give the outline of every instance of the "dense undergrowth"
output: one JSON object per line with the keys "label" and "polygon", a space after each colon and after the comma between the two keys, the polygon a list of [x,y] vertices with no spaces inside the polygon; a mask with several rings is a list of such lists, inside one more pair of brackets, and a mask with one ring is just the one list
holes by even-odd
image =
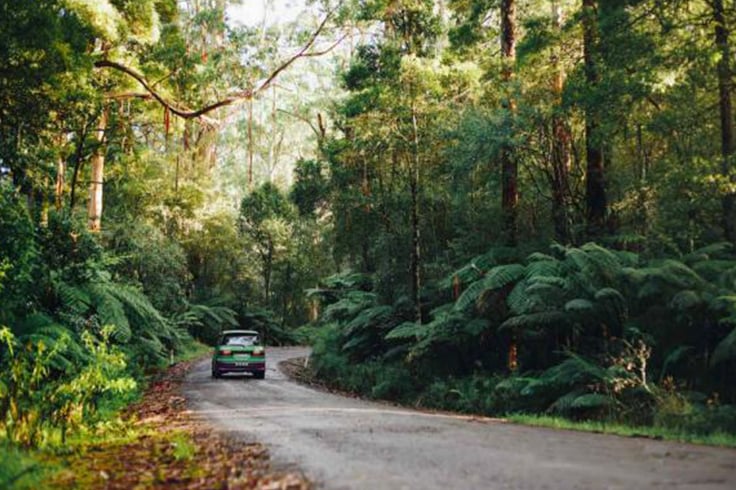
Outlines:
{"label": "dense undergrowth", "polygon": [[657,427],[676,432],[704,435],[736,433],[736,393],[731,377],[736,366],[736,257],[730,244],[716,244],[676,259],[646,259],[630,252],[612,250],[590,243],[578,248],[553,245],[550,249],[520,256],[517,250],[497,247],[424,289],[422,322],[414,321],[411,303],[402,297],[391,304],[379,298],[370,276],[355,274],[336,275],[310,293],[326,305],[319,323],[307,329],[314,337],[313,367],[320,379],[341,388],[375,398],[394,400],[419,406],[490,415],[541,414],[560,416],[577,421],[599,421],[636,426]]}
{"label": "dense undergrowth", "polygon": [[114,229],[104,235],[90,233],[82,222],[69,214],[50,212],[44,220],[35,221],[22,197],[11,187],[0,182],[0,297],[0,487],[5,488],[20,478],[34,489],[34,476],[45,463],[33,462],[32,454],[54,454],[72,451],[92,441],[118,438],[121,430],[120,411],[139,397],[149,378],[176,360],[203,353],[203,346],[194,340],[213,341],[222,329],[242,327],[259,329],[273,342],[289,341],[288,335],[281,335],[281,326],[267,312],[244,306],[239,312],[226,302],[187,293],[192,280],[182,247],[172,239],[149,228],[142,247],[140,229]]}

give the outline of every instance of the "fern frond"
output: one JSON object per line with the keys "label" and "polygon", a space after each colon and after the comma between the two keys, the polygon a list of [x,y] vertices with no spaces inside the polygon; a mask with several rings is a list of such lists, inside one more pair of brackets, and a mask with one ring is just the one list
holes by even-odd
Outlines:
{"label": "fern frond", "polygon": [[628,303],[622,294],[616,289],[608,287],[610,288],[603,288],[596,292],[594,296],[597,304],[601,309],[605,317],[609,319],[609,321],[615,319],[620,325],[628,316]]}
{"label": "fern frond", "polygon": [[620,256],[616,253],[595,243],[592,242],[584,244],[581,248],[590,258],[595,265],[598,273],[607,281],[613,281],[620,270],[622,266]]}
{"label": "fern frond", "polygon": [[698,262],[703,261],[733,258],[734,246],[729,242],[717,242],[698,249],[682,258],[687,263],[692,265]]}
{"label": "fern frond", "polygon": [[565,326],[568,322],[568,317],[564,312],[556,311],[546,311],[535,313],[525,314],[512,317],[503,322],[499,327],[499,331],[512,329],[525,330],[539,330],[548,328],[554,326],[560,325]]}
{"label": "fern frond", "polygon": [[572,386],[576,384],[603,381],[609,380],[610,376],[606,369],[594,362],[572,353],[568,359],[544,372],[540,379],[546,382],[564,386]]}
{"label": "fern frond", "polygon": [[580,397],[583,393],[582,390],[574,390],[561,396],[554,401],[547,409],[548,412],[558,413],[565,414],[570,412],[576,399]]}
{"label": "fern frond", "polygon": [[550,255],[539,252],[535,252],[531,254],[526,259],[528,263],[539,262],[557,262],[556,258]]}
{"label": "fern frond", "polygon": [[560,289],[565,291],[569,290],[570,286],[570,282],[568,278],[560,276],[538,274],[540,275],[527,276],[527,279],[530,284],[544,284],[554,286]]}
{"label": "fern frond", "polygon": [[509,264],[500,266],[494,267],[486,276],[470,285],[460,296],[456,302],[454,308],[457,311],[462,311],[474,304],[483,293],[489,290],[499,289],[520,280],[524,276],[525,266],[518,264]]}
{"label": "fern frond", "polygon": [[353,317],[361,311],[376,304],[377,298],[377,294],[361,291],[350,291],[343,298],[327,307],[323,314],[324,321],[348,320]]}
{"label": "fern frond", "polygon": [[579,313],[587,313],[593,311],[595,306],[592,301],[585,299],[581,298],[577,298],[567,302],[564,307],[565,311]]}
{"label": "fern frond", "polygon": [[61,281],[57,281],[55,284],[56,293],[59,298],[62,308],[78,316],[85,316],[89,310],[92,300],[88,292],[84,289],[78,286],[73,286]]}
{"label": "fern frond", "polygon": [[66,327],[57,323],[48,316],[41,314],[33,314],[24,319],[17,330],[21,332],[17,337],[19,342],[36,344],[43,342],[53,353],[49,360],[50,366],[58,371],[72,371],[87,361],[88,355],[80,343],[77,335]]}
{"label": "fern frond", "polygon": [[519,315],[532,312],[530,310],[531,302],[527,292],[528,286],[529,284],[527,279],[523,279],[517,283],[507,297],[506,302],[512,314]]}
{"label": "fern frond", "polygon": [[382,305],[369,308],[363,310],[347,324],[343,333],[346,336],[352,336],[357,334],[362,330],[375,328],[380,329],[384,329],[392,324],[394,317],[394,310],[392,306]]}
{"label": "fern frond", "polygon": [[576,397],[570,405],[570,409],[589,409],[606,407],[613,404],[613,399],[609,396],[597,393],[589,393]]}
{"label": "fern frond", "polygon": [[115,326],[110,336],[116,343],[125,344],[131,339],[132,334],[130,326],[123,304],[111,293],[109,284],[93,284],[87,286],[97,314],[99,318],[100,324]]}
{"label": "fern frond", "polygon": [[688,354],[694,350],[694,347],[686,345],[682,345],[684,346],[679,346],[672,350],[665,358],[662,369],[662,377],[669,370],[671,366],[675,365],[685,358]]}
{"label": "fern frond", "polygon": [[712,282],[720,282],[721,277],[726,276],[733,276],[733,273],[736,269],[736,260],[705,260],[693,264],[692,269],[700,276]]}
{"label": "fern frond", "polygon": [[711,365],[714,366],[720,363],[736,359],[736,328],[734,328],[725,338],[718,343],[711,359]]}
{"label": "fern frond", "polygon": [[414,322],[404,322],[391,330],[385,337],[386,340],[394,340],[417,339],[421,338],[427,335],[429,331],[425,326]]}
{"label": "fern frond", "polygon": [[685,311],[702,306],[704,302],[700,295],[696,292],[691,290],[684,290],[677,293],[672,299],[669,304],[670,308],[681,311]]}

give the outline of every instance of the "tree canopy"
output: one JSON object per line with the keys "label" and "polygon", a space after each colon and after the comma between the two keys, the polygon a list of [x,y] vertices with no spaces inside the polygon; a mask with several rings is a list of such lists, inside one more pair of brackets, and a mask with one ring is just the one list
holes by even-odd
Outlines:
{"label": "tree canopy", "polygon": [[15,443],[38,445],[94,422],[97,407],[119,397],[147,372],[194,339],[213,342],[224,327],[256,328],[271,343],[314,342],[316,371],[343,387],[375,396],[483,413],[554,412],[573,417],[687,426],[701,431],[736,430],[736,393],[729,377],[736,366],[736,189],[734,185],[734,2],[726,0],[389,0],[308,2],[295,21],[273,23],[239,19],[231,0],[0,0],[0,366],[0,424]]}

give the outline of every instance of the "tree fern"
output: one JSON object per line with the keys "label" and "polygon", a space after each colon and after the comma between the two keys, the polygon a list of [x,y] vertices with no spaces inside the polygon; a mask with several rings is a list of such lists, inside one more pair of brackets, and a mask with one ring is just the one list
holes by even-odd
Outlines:
{"label": "tree fern", "polygon": [[[736,359],[736,328],[734,328],[724,339],[719,342],[713,353],[711,360],[711,365],[714,366],[720,363],[730,361]],[[729,324],[733,324],[734,322],[729,321]]]}
{"label": "tree fern", "polygon": [[14,330],[19,342],[24,343],[29,342],[35,344],[44,343],[48,348],[52,348],[54,353],[49,360],[51,367],[60,371],[70,371],[87,361],[88,357],[75,332],[57,322],[47,315],[36,313],[26,317],[16,324]]}
{"label": "tree fern", "polygon": [[566,313],[558,311],[545,311],[534,313],[524,314],[512,317],[503,322],[499,327],[499,331],[508,330],[519,330],[523,331],[530,330],[542,330],[556,326],[566,326],[569,320],[569,316]]}
{"label": "tree fern", "polygon": [[88,291],[78,285],[72,285],[57,279],[54,283],[55,289],[61,303],[61,307],[76,315],[81,316],[85,315],[89,310],[92,300]]}
{"label": "tree fern", "polygon": [[684,262],[690,265],[706,261],[715,261],[733,259],[734,247],[730,242],[717,242],[698,249],[686,255],[683,259]]}
{"label": "tree fern", "polygon": [[385,329],[395,323],[394,311],[393,306],[383,305],[373,307],[364,309],[353,318],[345,327],[343,334],[347,336],[355,335],[366,329]]}
{"label": "tree fern", "polygon": [[582,396],[584,396],[584,390],[574,390],[564,394],[555,400],[547,409],[548,412],[567,414],[571,411],[576,400]]}
{"label": "tree fern", "polygon": [[570,405],[570,409],[596,409],[610,406],[614,403],[614,399],[611,396],[598,393],[588,393],[576,397]]}
{"label": "tree fern", "polygon": [[582,298],[577,298],[567,302],[564,307],[565,311],[569,312],[580,313],[588,313],[594,311],[595,306],[593,302],[589,300]]}
{"label": "tree fern", "polygon": [[108,283],[92,283],[87,286],[87,289],[90,293],[90,299],[99,318],[99,325],[112,325],[113,329],[111,333],[111,337],[116,343],[124,344],[130,341],[132,333],[123,303],[112,293]]}
{"label": "tree fern", "polygon": [[733,281],[728,281],[728,278],[733,278],[736,274],[736,260],[717,260],[708,260],[692,263],[692,270],[705,279],[711,282],[718,284],[723,287],[734,287]]}
{"label": "tree fern", "polygon": [[529,284],[527,279],[523,279],[517,282],[506,298],[506,302],[511,313],[517,315],[529,312],[530,301],[527,293],[527,289]]}
{"label": "tree fern", "polygon": [[667,354],[663,363],[660,378],[664,378],[664,377],[668,372],[671,368],[679,363],[694,351],[694,347],[686,345],[677,346],[677,347]]}
{"label": "tree fern", "polygon": [[679,292],[674,295],[669,303],[670,308],[680,311],[686,311],[703,306],[704,304],[703,298],[695,291],[687,289]]}
{"label": "tree fern", "polygon": [[445,280],[448,282],[447,286],[451,285],[451,281],[456,277],[462,282],[465,283],[472,282],[480,278],[490,269],[497,264],[495,255],[491,250],[491,252],[478,256],[473,259],[467,264],[460,269],[456,271],[449,277]]}
{"label": "tree fern", "polygon": [[225,306],[220,305],[198,304],[185,303],[187,309],[172,317],[172,321],[178,326],[180,330],[185,330],[196,336],[197,338],[209,341],[214,341],[221,331],[227,328],[237,327],[238,323],[235,311]]}
{"label": "tree fern", "polygon": [[683,289],[698,289],[703,287],[707,284],[696,272],[684,264],[678,261],[669,259],[671,260],[656,261],[652,263],[647,267],[636,270],[630,269],[625,269],[624,272],[629,279],[634,283],[640,285],[639,296],[641,298],[649,297],[666,294],[674,289],[678,290]]}
{"label": "tree fern", "polygon": [[484,277],[470,285],[461,295],[455,303],[455,310],[462,311],[475,304],[478,299],[485,291],[499,289],[508,285],[516,282],[522,278],[525,271],[525,266],[518,264],[509,264],[495,267]]}
{"label": "tree fern", "polygon": [[418,339],[426,336],[429,332],[425,325],[419,324],[415,322],[404,322],[394,328],[386,334],[385,338],[388,340],[395,340]]}
{"label": "tree fern", "polygon": [[323,321],[343,320],[348,320],[352,318],[365,308],[375,305],[378,296],[374,293],[359,291],[350,291],[341,299],[325,308],[323,315]]}
{"label": "tree fern", "polygon": [[379,305],[365,308],[355,315],[345,326],[342,332],[343,343],[342,350],[354,357],[367,358],[382,350],[386,334],[400,322],[401,318],[393,306],[387,305]]}
{"label": "tree fern", "polygon": [[605,283],[609,283],[615,280],[619,273],[622,267],[622,258],[621,254],[603,247],[595,243],[587,243],[581,247],[582,251],[586,253],[590,260],[588,267],[592,264],[598,277]]}
{"label": "tree fern", "polygon": [[628,317],[628,305],[626,300],[622,294],[616,289],[608,287],[600,289],[595,293],[594,298],[602,316],[600,320],[611,324],[615,321],[619,326],[623,326],[623,324]]}

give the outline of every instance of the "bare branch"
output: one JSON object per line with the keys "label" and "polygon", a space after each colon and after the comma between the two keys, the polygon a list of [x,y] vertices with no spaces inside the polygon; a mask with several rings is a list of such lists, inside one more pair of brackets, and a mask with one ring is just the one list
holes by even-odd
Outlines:
{"label": "bare branch", "polygon": [[[318,27],[313,33],[307,43],[303,46],[301,50],[273,71],[269,77],[254,91],[247,95],[251,97],[256,93],[268,88],[275,78],[283,71],[300,58],[312,56],[317,56],[317,54],[310,54],[309,51],[325,27],[333,12],[329,12],[325,17]],[[325,51],[328,52],[335,47]],[[340,41],[345,38],[344,37],[340,39]]]}
{"label": "bare branch", "polygon": [[319,137],[321,136],[321,132],[311,121],[308,117],[279,108],[277,111],[295,118],[309,125],[313,132]]}
{"label": "bare branch", "polygon": [[342,36],[339,40],[323,51],[310,51],[332,16],[332,12],[329,12],[316,29],[302,48],[294,55],[280,65],[255,89],[249,89],[235,93],[223,99],[193,110],[169,100],[153,88],[155,84],[149,83],[143,75],[134,69],[117,62],[105,59],[95,62],[94,67],[99,68],[110,68],[120,71],[133,78],[157,101],[176,115],[185,119],[193,119],[198,118],[211,125],[217,125],[219,121],[205,117],[205,115],[217,109],[250,99],[255,95],[269,87],[279,75],[296,61],[301,58],[321,56],[331,51],[343,41],[346,36]]}

